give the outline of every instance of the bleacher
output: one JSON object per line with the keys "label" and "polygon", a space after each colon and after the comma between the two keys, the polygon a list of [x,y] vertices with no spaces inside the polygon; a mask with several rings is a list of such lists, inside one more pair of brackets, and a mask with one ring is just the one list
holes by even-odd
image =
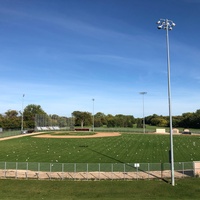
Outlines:
{"label": "bleacher", "polygon": [[60,127],[58,126],[45,126],[41,127],[36,127],[36,131],[43,131],[56,130],[60,130]]}

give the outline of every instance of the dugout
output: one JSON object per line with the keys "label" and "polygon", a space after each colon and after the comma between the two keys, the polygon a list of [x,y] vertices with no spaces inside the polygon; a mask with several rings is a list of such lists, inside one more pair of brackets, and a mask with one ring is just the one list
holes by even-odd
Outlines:
{"label": "dugout", "polygon": [[191,135],[191,133],[189,129],[184,129],[182,133],[183,134],[187,134]]}

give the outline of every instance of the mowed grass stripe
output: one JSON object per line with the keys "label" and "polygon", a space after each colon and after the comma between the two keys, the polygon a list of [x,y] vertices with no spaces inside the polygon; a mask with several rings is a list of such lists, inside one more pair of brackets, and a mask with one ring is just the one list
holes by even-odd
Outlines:
{"label": "mowed grass stripe", "polygon": [[175,158],[177,158],[179,162],[184,162],[185,160],[192,161],[199,159],[200,151],[199,153],[200,141],[200,137],[196,136],[184,136],[180,137],[176,136],[174,138],[174,153]]}

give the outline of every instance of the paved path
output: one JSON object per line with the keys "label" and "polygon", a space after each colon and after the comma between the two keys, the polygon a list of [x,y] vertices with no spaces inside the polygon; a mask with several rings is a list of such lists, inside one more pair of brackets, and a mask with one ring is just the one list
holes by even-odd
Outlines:
{"label": "paved path", "polygon": [[[96,171],[92,172],[48,172],[25,170],[0,170],[0,179],[10,178],[21,179],[36,179],[43,180],[47,179],[52,180],[50,179],[67,180],[123,180],[144,179],[167,179],[171,177],[171,173],[170,170],[166,170],[162,172],[160,171],[140,172],[100,172]],[[193,175],[192,171],[188,172],[184,174],[180,172],[175,171],[175,178],[184,178],[193,176]]]}

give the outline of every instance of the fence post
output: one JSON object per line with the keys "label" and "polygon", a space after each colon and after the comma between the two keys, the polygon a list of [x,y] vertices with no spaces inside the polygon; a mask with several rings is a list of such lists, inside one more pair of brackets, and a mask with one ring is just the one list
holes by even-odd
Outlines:
{"label": "fence post", "polygon": [[76,172],[77,174],[76,169],[76,163],[74,163],[74,171],[75,175],[74,173],[74,179],[76,179]]}
{"label": "fence post", "polygon": [[64,177],[63,179],[64,168],[64,164],[62,162],[62,177],[61,175],[63,181]]}
{"label": "fence post", "polygon": [[26,172],[26,179],[28,179],[28,163],[27,161]]}
{"label": "fence post", "polygon": [[4,168],[5,170],[4,169],[5,177],[6,179],[6,161],[5,164]]}
{"label": "fence post", "polygon": [[88,162],[87,164],[87,181],[88,179]]}
{"label": "fence post", "polygon": [[125,163],[123,164],[124,166],[124,181],[125,179],[125,175],[126,171],[125,167]]}
{"label": "fence post", "polygon": [[49,169],[50,172],[49,175],[50,173],[49,177],[50,181],[51,179],[51,168],[53,164],[50,163],[50,168]]}
{"label": "fence post", "polygon": [[40,163],[38,163],[38,173],[37,174],[39,180],[39,175],[40,167]]}
{"label": "fence post", "polygon": [[138,179],[138,165],[137,167],[137,181]]}
{"label": "fence post", "polygon": [[111,165],[111,178],[113,181],[113,162]]}
{"label": "fence post", "polygon": [[17,172],[18,166],[18,162],[16,162],[16,168],[15,175],[15,179],[17,179]]}
{"label": "fence post", "polygon": [[100,181],[100,162],[99,164],[99,170],[98,177]]}

